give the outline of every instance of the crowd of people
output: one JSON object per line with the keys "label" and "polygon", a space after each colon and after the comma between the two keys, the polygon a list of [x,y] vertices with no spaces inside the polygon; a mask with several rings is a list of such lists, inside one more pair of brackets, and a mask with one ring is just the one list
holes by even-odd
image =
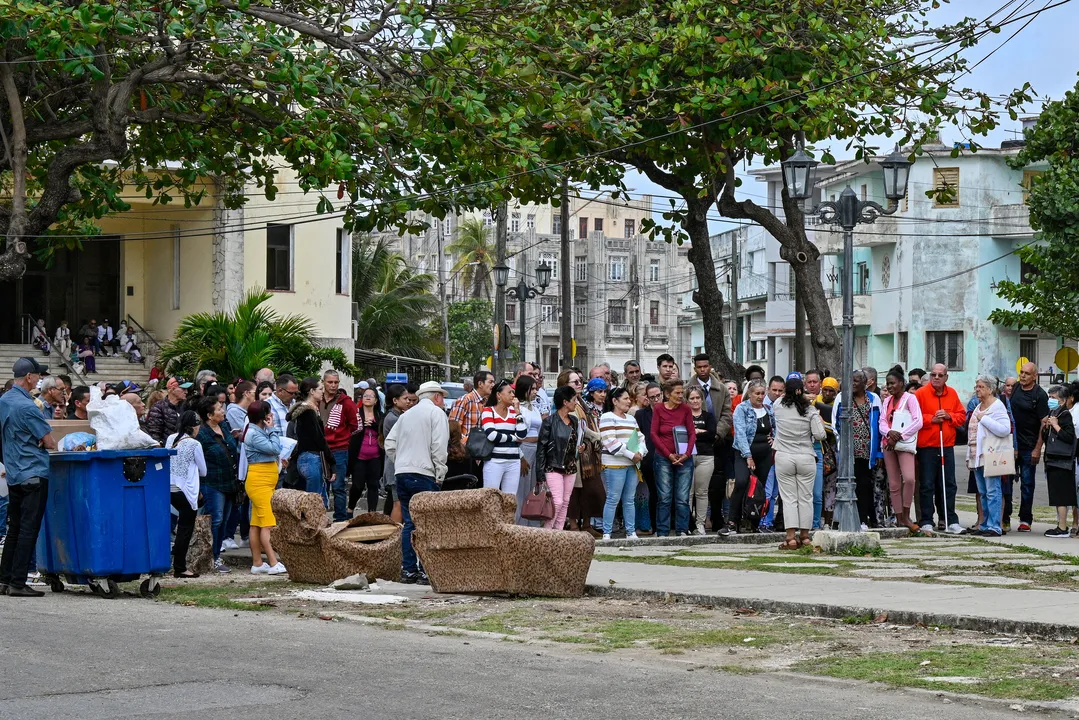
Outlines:
{"label": "crowd of people", "polygon": [[51,355],[54,348],[66,366],[74,369],[80,374],[97,374],[96,358],[104,356],[120,357],[122,353],[130,363],[144,363],[144,358],[135,329],[122,320],[117,328],[112,327],[106,317],[99,326],[95,318],[90,318],[73,334],[66,319],[61,321],[52,335],[48,333],[44,319],[38,319],[31,329],[30,343],[46,357]]}
{"label": "crowd of people", "polygon": [[[252,574],[287,573],[271,545],[270,530],[276,523],[269,500],[278,486],[318,493],[336,522],[361,511],[382,511],[403,525],[403,579],[421,584],[428,581],[411,544],[410,500],[416,493],[472,483],[517,496],[517,523],[592,534],[598,538],[784,531],[783,550],[806,545],[812,530],[833,525],[842,458],[837,437],[850,422],[857,512],[863,529],[903,525],[916,534],[953,533],[998,536],[1011,530],[1013,484],[1019,483],[1018,532],[1031,531],[1036,466],[1044,457],[1050,504],[1057,509],[1057,525],[1044,534],[1051,537],[1079,536],[1075,454],[1079,383],[1040,388],[1034,364],[1024,365],[1017,379],[978,378],[974,394],[965,405],[948,382],[947,367],[886,371],[882,389],[875,368],[857,369],[850,378],[851,398],[841,397],[839,379],[818,368],[766,378],[762,367],[751,365],[737,381],[719,376],[706,353],[693,357],[693,378],[681,380],[673,356],[659,355],[654,375],[627,361],[621,377],[606,364],[562,370],[549,394],[539,364],[520,362],[506,380],[482,369],[466,382],[466,393],[447,410],[441,383],[377,385],[373,378],[355,384],[355,397],[342,387],[338,371],[301,379],[264,368],[253,377],[221,382],[212,370],[199,371],[192,382],[176,375],[155,379],[144,389],[128,381],[101,388],[131,404],[149,436],[177,452],[170,466],[175,532],[172,569],[176,577],[196,577],[184,564],[198,514],[210,517],[215,572],[229,573],[220,552],[249,546]],[[40,451],[48,419],[85,419],[91,390],[22,357],[0,400],[5,458],[11,494],[0,506],[0,540],[8,535],[0,566],[0,591],[32,592],[19,579],[24,564],[33,577],[33,557],[26,544],[39,526],[48,475],[33,463],[37,453],[11,449],[30,444]],[[978,522],[964,529],[956,514],[956,448],[963,448],[970,493],[977,496]],[[549,514],[521,516],[528,495],[550,491]],[[5,413],[28,417],[5,422]]]}

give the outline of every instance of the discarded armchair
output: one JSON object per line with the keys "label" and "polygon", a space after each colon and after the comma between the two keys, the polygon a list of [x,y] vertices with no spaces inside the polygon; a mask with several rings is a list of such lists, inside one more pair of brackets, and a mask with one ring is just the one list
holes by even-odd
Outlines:
{"label": "discarded armchair", "polygon": [[[324,584],[358,573],[364,573],[372,583],[377,578],[399,581],[402,561],[400,528],[396,527],[387,538],[371,542],[358,542],[347,537],[368,534],[380,535],[374,526],[394,526],[393,520],[381,513],[366,513],[355,517],[346,523],[331,525],[321,498],[318,494],[280,488],[273,493],[272,508],[278,524],[271,532],[271,543],[287,567],[291,581]],[[350,530],[354,528],[370,528],[372,534]]]}
{"label": "discarded armchair", "polygon": [[418,493],[411,501],[409,510],[416,528],[411,540],[436,592],[489,592],[556,597],[578,597],[584,594],[586,577],[592,558],[595,542],[589,534],[555,531],[514,525],[516,498],[493,489]]}

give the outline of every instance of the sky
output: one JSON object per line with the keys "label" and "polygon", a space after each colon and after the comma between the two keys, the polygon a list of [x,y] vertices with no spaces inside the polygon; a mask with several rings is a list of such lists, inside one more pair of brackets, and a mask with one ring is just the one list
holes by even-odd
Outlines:
{"label": "sky", "polygon": [[[1029,81],[1037,96],[1035,105],[1027,108],[1029,114],[1036,114],[1042,101],[1062,98],[1065,92],[1076,86],[1079,69],[1079,55],[1076,51],[1076,30],[1079,26],[1079,2],[1070,2],[1041,13],[1024,29],[964,78],[962,85],[994,95],[1005,95]],[[965,16],[983,18],[1004,2],[994,0],[953,0],[927,16],[931,23],[939,24],[953,22]],[[1005,42],[1025,21],[1003,27],[1000,33],[986,35],[977,45],[961,52],[973,64]],[[624,180],[633,193],[669,196],[670,192],[652,183],[640,173],[629,172]],[[1020,130],[1020,124],[1012,121],[1005,115],[999,128],[979,141],[986,146],[999,146],[1001,141],[1016,137],[1008,130]],[[1030,0],[1030,6],[1018,14],[1025,14],[1061,0]],[[762,192],[761,185],[743,175],[744,189],[758,195]],[[832,152],[839,161],[849,157],[845,150],[845,143],[832,143]],[[957,130],[944,128],[942,139],[945,144],[961,139]],[[731,227],[717,221],[709,221],[714,233]],[[655,200],[652,206],[658,210],[669,208],[669,202]],[[818,149],[826,147],[828,143],[820,143]],[[663,222],[657,212],[656,221]]]}

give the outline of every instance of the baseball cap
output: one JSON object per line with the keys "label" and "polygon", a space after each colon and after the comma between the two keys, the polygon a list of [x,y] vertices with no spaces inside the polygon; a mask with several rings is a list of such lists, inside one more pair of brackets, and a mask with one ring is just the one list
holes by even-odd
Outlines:
{"label": "baseball cap", "polygon": [[175,388],[188,389],[192,387],[193,383],[187,381],[183,378],[179,376],[174,376],[169,378],[166,384],[166,388],[170,390]]}
{"label": "baseball cap", "polygon": [[799,372],[795,371],[788,374],[786,378],[787,381],[797,380],[802,381],[804,376]]}
{"label": "baseball cap", "polygon": [[20,378],[32,373],[43,375],[48,375],[48,366],[42,365],[33,358],[29,357],[20,357],[15,362],[13,366],[13,378]]}
{"label": "baseball cap", "polygon": [[124,380],[114,386],[114,388],[118,394],[122,395],[128,393],[139,392],[140,386],[129,380]]}
{"label": "baseball cap", "polygon": [[608,383],[602,378],[592,378],[587,385],[585,391],[589,393],[597,391],[603,391],[608,389]]}

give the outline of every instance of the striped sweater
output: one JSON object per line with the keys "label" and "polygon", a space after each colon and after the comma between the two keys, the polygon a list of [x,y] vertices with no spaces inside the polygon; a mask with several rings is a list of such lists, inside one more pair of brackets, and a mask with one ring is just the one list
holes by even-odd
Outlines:
{"label": "striped sweater", "polygon": [[494,406],[484,407],[481,416],[481,426],[487,437],[495,446],[490,460],[514,461],[520,459],[520,439],[527,437],[528,427],[527,420],[512,408],[508,408],[507,416],[503,418],[496,413]]}
{"label": "striped sweater", "polygon": [[638,451],[643,457],[647,452],[643,435],[640,431],[633,415],[627,415],[621,418],[611,411],[602,415],[599,422],[600,435],[603,447],[602,464],[606,466],[628,466],[633,464],[634,451],[629,450],[628,444],[633,434],[637,434]]}

